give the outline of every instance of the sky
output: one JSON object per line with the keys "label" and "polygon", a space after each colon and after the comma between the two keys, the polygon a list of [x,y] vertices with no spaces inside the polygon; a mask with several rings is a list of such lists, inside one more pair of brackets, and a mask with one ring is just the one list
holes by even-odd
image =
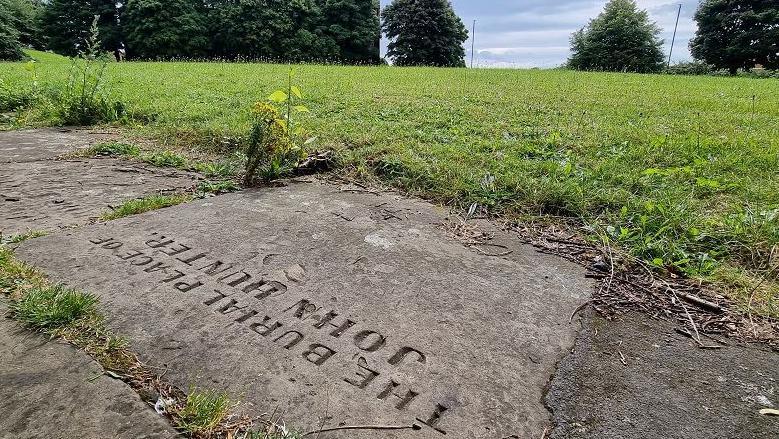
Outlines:
{"label": "sky", "polygon": [[[585,25],[600,13],[607,0],[451,0],[453,7],[470,31],[474,19],[476,18],[475,65],[486,67],[553,67],[563,64],[569,56],[569,38],[572,33]],[[637,0],[639,7],[648,11],[651,20],[655,21],[663,30],[661,36],[665,41],[664,51],[668,54],[679,4],[683,4],[672,58],[672,62],[690,59],[688,43],[696,31],[696,24],[692,18],[699,0]],[[471,39],[466,42],[466,62],[470,64]],[[382,56],[386,51],[386,41],[382,41]],[[381,0],[382,6],[389,4],[392,0]]]}

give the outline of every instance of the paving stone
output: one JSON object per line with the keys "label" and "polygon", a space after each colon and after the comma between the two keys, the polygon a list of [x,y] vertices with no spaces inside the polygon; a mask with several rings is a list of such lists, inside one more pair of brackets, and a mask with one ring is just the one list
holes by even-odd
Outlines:
{"label": "paving stone", "polygon": [[124,201],[150,194],[179,192],[193,187],[197,181],[197,176],[189,172],[159,168],[120,159],[104,158],[100,159],[65,160],[47,160],[27,162],[0,163],[0,231],[5,235],[12,235],[32,230],[54,230],[88,223]]}
{"label": "paving stone", "polygon": [[322,434],[320,438],[539,438],[550,422],[543,400],[544,390],[559,360],[572,348],[578,327],[569,323],[570,313],[587,299],[592,287],[580,267],[537,251],[484,222],[483,230],[495,235],[490,245],[466,246],[445,232],[446,213],[429,204],[389,194],[377,195],[314,181],[274,188],[230,194],[36,239],[22,245],[17,252],[21,258],[46,270],[53,278],[98,294],[111,326],[130,340],[134,350],[153,365],[167,367],[166,377],[183,388],[194,385],[227,389],[244,402],[240,407],[252,413],[283,413],[287,424],[306,431],[322,426],[363,425],[417,426],[422,428],[390,431],[360,430]]}
{"label": "paving stone", "polygon": [[90,130],[78,129],[47,128],[38,129],[0,132],[0,163],[21,162],[27,162],[52,159],[90,145],[108,137],[106,134],[98,134]]}
{"label": "paving stone", "polygon": [[123,438],[130,439],[155,439],[172,438],[178,436],[167,421],[141,400],[135,391],[123,382],[103,375],[103,368],[86,354],[66,344],[50,340],[45,336],[26,330],[4,316],[7,307],[0,301],[0,415],[0,438],[27,439],[37,438],[66,439],[78,438],[91,439]]}

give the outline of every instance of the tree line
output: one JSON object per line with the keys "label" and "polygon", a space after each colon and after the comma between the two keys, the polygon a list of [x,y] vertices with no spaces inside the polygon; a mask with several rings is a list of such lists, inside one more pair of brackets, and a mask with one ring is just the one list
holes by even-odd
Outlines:
{"label": "tree line", "polygon": [[25,10],[25,15],[20,24],[31,29],[36,39],[18,40],[23,45],[71,56],[77,54],[93,20],[97,16],[102,49],[111,52],[124,48],[128,59],[260,59],[291,61],[322,60],[337,62],[370,64],[379,62],[379,0],[128,0],[122,3],[111,0],[0,0],[0,8],[16,11]]}
{"label": "tree line", "polygon": [[[124,3],[108,0],[0,0],[0,59],[15,59],[22,56],[21,46],[52,50],[65,55],[74,55],[96,15],[104,49],[112,51],[125,46],[129,59],[215,58],[232,59],[264,59],[284,61],[330,61],[373,64],[379,62],[379,39],[382,32],[389,39],[387,56],[396,65],[429,65],[451,67],[465,67],[464,43],[468,37],[468,31],[447,0],[395,0],[379,14],[379,0],[128,0]],[[695,15],[698,31],[690,43],[691,53],[695,59],[731,73],[761,65],[768,69],[779,69],[779,0],[701,0]],[[660,29],[633,0],[609,0],[601,14],[571,36],[571,56],[567,63],[568,68],[584,70],[641,72],[660,72],[665,66]]]}

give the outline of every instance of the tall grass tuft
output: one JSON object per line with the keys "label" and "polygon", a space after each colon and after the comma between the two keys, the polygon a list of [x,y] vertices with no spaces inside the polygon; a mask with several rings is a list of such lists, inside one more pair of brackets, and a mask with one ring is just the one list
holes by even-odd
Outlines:
{"label": "tall grass tuft", "polygon": [[193,196],[186,194],[178,194],[176,195],[153,195],[138,199],[128,201],[109,212],[102,215],[101,219],[107,221],[138,214],[144,213],[150,211],[173,206],[192,200]]}
{"label": "tall grass tuft", "polygon": [[11,302],[9,306],[14,318],[30,328],[41,330],[50,330],[62,328],[88,315],[95,313],[97,300],[93,295],[66,288],[62,284],[53,286],[29,289],[20,300]]}
{"label": "tall grass tuft", "polygon": [[207,435],[220,425],[228,415],[230,407],[230,401],[225,393],[208,390],[202,390],[194,388],[190,391],[183,406],[176,412],[175,423],[178,428],[194,435]]}

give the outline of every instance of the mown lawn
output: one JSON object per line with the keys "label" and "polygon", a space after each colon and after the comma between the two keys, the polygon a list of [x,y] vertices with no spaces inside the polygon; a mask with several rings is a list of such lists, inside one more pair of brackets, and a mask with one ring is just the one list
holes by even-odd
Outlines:
{"label": "mown lawn", "polygon": [[[579,218],[592,239],[609,239],[643,260],[676,272],[719,282],[742,308],[754,293],[752,313],[779,316],[779,284],[775,268],[779,262],[779,80],[588,73],[567,71],[364,67],[301,65],[293,67],[311,113],[300,120],[318,139],[313,148],[336,148],[344,171],[367,179],[377,178],[423,197],[468,208],[474,203],[493,214],[524,219],[548,215]],[[249,107],[286,83],[287,65],[212,63],[114,63],[107,68],[111,95],[151,122],[135,129],[158,138],[212,146],[244,135],[249,126]],[[68,63],[54,56],[43,56],[36,71],[41,85],[67,79]],[[11,88],[30,83],[30,74],[21,63],[0,63],[0,78]]]}

